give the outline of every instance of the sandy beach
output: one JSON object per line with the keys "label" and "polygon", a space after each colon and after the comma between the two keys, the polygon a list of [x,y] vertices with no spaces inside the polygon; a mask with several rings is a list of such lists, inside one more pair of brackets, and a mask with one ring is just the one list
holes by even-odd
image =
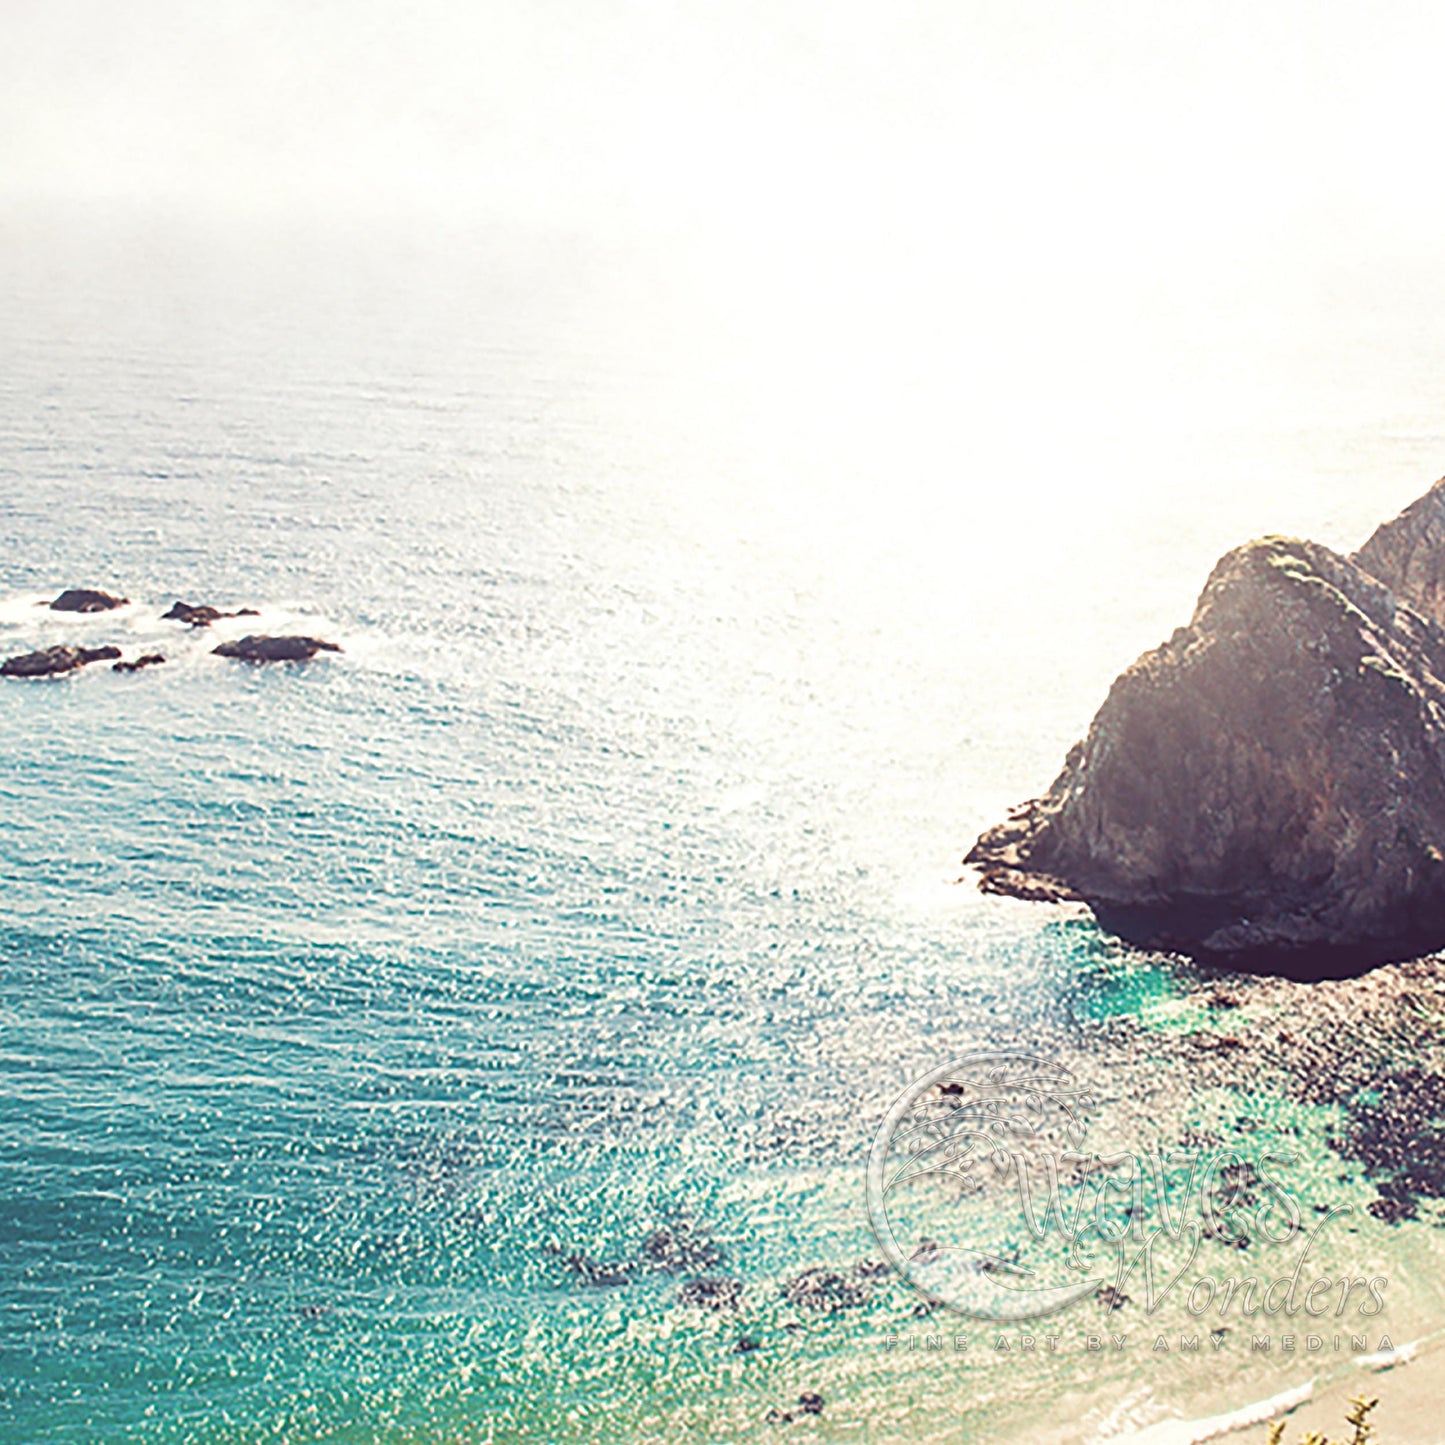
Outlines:
{"label": "sandy beach", "polygon": [[1353,1400],[1359,1396],[1380,1401],[1370,1418],[1381,1445],[1436,1445],[1445,1440],[1445,1415],[1440,1404],[1445,1395],[1445,1337],[1436,1336],[1401,1348],[1392,1362],[1372,1356],[1324,1379],[1308,1379],[1270,1399],[1212,1418],[1190,1421],[1162,1422],[1133,1437],[1132,1445],[1192,1445],[1209,1440],[1264,1442],[1271,1422],[1286,1421],[1285,1440],[1291,1445],[1312,1430],[1331,1438],[1348,1439],[1351,1430],[1344,1422]]}
{"label": "sandy beach", "polygon": [[[1387,1370],[1375,1371],[1360,1369],[1317,1390],[1308,1401],[1283,1417],[1288,1421],[1285,1440],[1292,1442],[1307,1430],[1323,1431],[1332,1437],[1349,1434],[1343,1422],[1351,1400],[1359,1395],[1380,1400],[1372,1416],[1381,1445],[1436,1445],[1445,1440],[1445,1413],[1440,1406],[1445,1397],[1445,1341],[1435,1341],[1431,1348]],[[1267,1427],[1256,1426],[1229,1432],[1228,1440],[1264,1440]]]}

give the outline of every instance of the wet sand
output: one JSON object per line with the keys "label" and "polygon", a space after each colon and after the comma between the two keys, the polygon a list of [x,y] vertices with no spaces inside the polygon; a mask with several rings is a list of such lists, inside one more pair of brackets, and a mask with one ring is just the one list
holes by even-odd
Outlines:
{"label": "wet sand", "polygon": [[[1277,1417],[1287,1421],[1285,1440],[1292,1445],[1307,1431],[1321,1431],[1333,1439],[1350,1439],[1350,1429],[1344,1422],[1352,1399],[1359,1395],[1380,1400],[1371,1418],[1379,1445],[1445,1445],[1445,1338],[1437,1338],[1424,1345],[1413,1356],[1387,1369],[1377,1371],[1362,1367],[1313,1391],[1308,1401]],[[1266,1441],[1269,1426],[1261,1424],[1234,1430],[1216,1438],[1229,1441]]]}

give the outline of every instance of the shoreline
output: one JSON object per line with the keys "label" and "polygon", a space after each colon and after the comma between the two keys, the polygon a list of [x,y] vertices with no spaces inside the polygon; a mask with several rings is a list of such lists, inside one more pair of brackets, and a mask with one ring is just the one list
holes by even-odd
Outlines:
{"label": "shoreline", "polygon": [[1439,1403],[1445,1395],[1445,1331],[1439,1331],[1389,1351],[1356,1357],[1349,1365],[1324,1377],[1316,1375],[1281,1391],[1215,1415],[1161,1420],[1140,1430],[1110,1437],[1111,1445],[1203,1445],[1206,1441],[1264,1442],[1271,1422],[1286,1421],[1286,1443],[1311,1430],[1333,1433],[1341,1425],[1353,1399],[1360,1396],[1380,1401],[1370,1419],[1383,1445],[1443,1445],[1445,1434]]}

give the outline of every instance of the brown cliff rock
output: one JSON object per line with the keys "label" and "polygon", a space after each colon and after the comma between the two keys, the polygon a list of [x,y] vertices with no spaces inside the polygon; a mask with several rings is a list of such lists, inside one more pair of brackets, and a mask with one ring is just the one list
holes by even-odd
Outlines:
{"label": "brown cliff rock", "polygon": [[965,860],[980,869],[984,890],[1028,898],[1085,901],[1105,927],[1136,943],[1303,977],[1333,976],[1445,947],[1445,629],[1401,600],[1445,598],[1431,581],[1429,548],[1437,535],[1439,571],[1445,577],[1445,493],[1438,487],[1357,554],[1396,577],[1388,587],[1350,560],[1314,543],[1276,537],[1249,543],[1220,559],[1188,624],[1122,674],[1050,790],[981,836]]}
{"label": "brown cliff rock", "polygon": [[1441,480],[1394,519],[1381,525],[1351,560],[1428,618],[1445,626],[1445,479]]}

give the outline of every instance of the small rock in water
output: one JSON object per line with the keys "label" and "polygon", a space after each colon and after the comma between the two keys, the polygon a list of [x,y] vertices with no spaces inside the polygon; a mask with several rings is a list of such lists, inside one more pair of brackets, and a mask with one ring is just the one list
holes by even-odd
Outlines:
{"label": "small rock in water", "polygon": [[[825,1404],[824,1397],[814,1392],[804,1392],[799,1396],[797,1410],[804,1415],[816,1415],[821,1413]],[[765,1419],[769,1423],[782,1423],[789,1424],[794,1422],[795,1416],[791,1411],[783,1411],[774,1407],[769,1409]]]}
{"label": "small rock in water", "polygon": [[865,1259],[854,1266],[853,1273],[860,1278],[878,1278],[885,1277],[891,1274],[891,1267],[885,1262]]}
{"label": "small rock in water", "polygon": [[78,613],[93,613],[111,610],[126,605],[128,600],[98,590],[86,589],[67,589],[49,604],[50,610]]}
{"label": "small rock in water", "polygon": [[643,1242],[642,1253],[656,1268],[669,1272],[715,1268],[724,1263],[725,1255],[703,1232],[684,1225],[673,1227],[662,1227],[649,1234]]}
{"label": "small rock in water", "polygon": [[340,645],[308,636],[248,636],[236,641],[224,643],[212,650],[215,655],[252,662],[285,661],[309,660],[321,651],[342,652]]}
{"label": "small rock in water", "polygon": [[581,1278],[582,1283],[590,1287],[609,1288],[624,1286],[632,1282],[632,1266],[628,1264],[605,1264],[582,1255],[574,1254],[565,1259],[566,1267]]}
{"label": "small rock in water", "polygon": [[132,673],[147,667],[164,664],[166,660],[164,656],[159,654],[146,654],[132,661],[118,661],[113,664],[112,670],[119,673]]}
{"label": "small rock in water", "polygon": [[821,1311],[833,1311],[859,1306],[865,1302],[866,1295],[864,1290],[841,1275],[825,1269],[810,1269],[792,1278],[783,1285],[783,1297],[790,1305]]}
{"label": "small rock in water", "polygon": [[193,605],[177,599],[169,611],[162,615],[162,620],[179,620],[195,627],[205,627],[220,619],[260,615],[255,609],[244,608],[234,612],[225,612],[209,605]]}
{"label": "small rock in water", "polygon": [[1373,1217],[1391,1225],[1397,1224],[1404,1220],[1414,1219],[1417,1215],[1417,1210],[1413,1202],[1406,1198],[1383,1194],[1367,1206],[1367,1210]]}
{"label": "small rock in water", "polygon": [[74,671],[91,662],[120,658],[120,648],[109,646],[90,648],[67,646],[55,646],[31,653],[10,658],[0,665],[0,676],[33,677],[63,674]]}
{"label": "small rock in water", "polygon": [[679,1302],[688,1307],[718,1311],[738,1309],[743,1291],[742,1281],[728,1277],[700,1277],[684,1282],[679,1291]]}

